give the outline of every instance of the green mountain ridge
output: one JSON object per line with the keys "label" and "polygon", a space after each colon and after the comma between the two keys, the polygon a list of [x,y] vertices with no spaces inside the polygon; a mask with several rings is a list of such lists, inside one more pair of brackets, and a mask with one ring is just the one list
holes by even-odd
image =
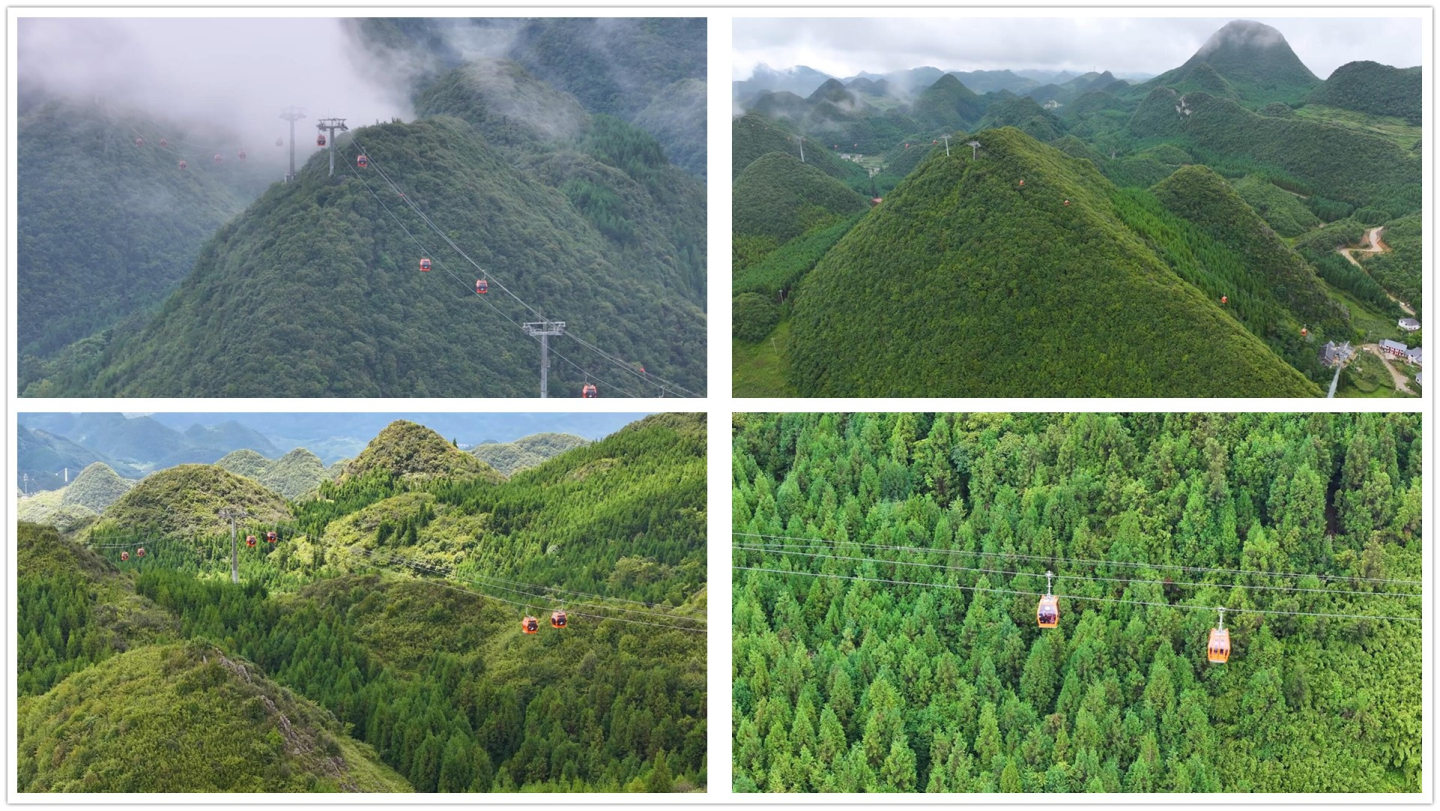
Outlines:
{"label": "green mountain ridge", "polygon": [[590,444],[591,440],[570,434],[550,432],[526,436],[509,443],[487,443],[471,448],[470,453],[488,464],[507,478],[522,470],[535,467],[555,456],[585,445]]}
{"label": "green mountain ridge", "polygon": [[104,511],[100,520],[90,528],[90,535],[104,535],[108,533],[142,531],[161,537],[178,536],[198,539],[230,532],[230,523],[217,515],[222,508],[242,508],[249,514],[248,523],[254,525],[274,525],[290,519],[292,511],[280,495],[251,479],[240,476],[214,465],[184,464],[148,475]]}

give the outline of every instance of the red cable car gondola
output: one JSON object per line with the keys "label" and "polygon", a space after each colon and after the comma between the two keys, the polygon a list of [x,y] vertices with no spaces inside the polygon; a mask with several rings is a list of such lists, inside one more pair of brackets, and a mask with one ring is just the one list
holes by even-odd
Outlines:
{"label": "red cable car gondola", "polygon": [[477,294],[485,295],[488,291],[488,281],[483,279],[477,280],[475,289]]}
{"label": "red cable car gondola", "polygon": [[163,148],[168,148],[168,139],[162,137],[159,142],[159,146]]}
{"label": "red cable car gondola", "polygon": [[247,547],[252,547],[252,548],[256,546],[256,539],[254,535],[247,535],[246,539],[246,543]]}
{"label": "red cable car gondola", "polygon": [[1047,570],[1047,593],[1041,597],[1037,607],[1037,626],[1043,629],[1054,628],[1058,625],[1059,614],[1058,607],[1058,598],[1052,594],[1050,584],[1054,574]]}
{"label": "red cable car gondola", "polygon": [[219,164],[223,162],[223,156],[218,153],[214,155],[213,161],[215,164]]}
{"label": "red cable car gondola", "polygon": [[278,539],[278,534],[274,531],[270,531],[266,533],[266,539],[267,543],[273,544],[277,543]]}
{"label": "red cable car gondola", "polygon": [[321,133],[317,135],[317,146],[323,147],[326,146],[326,139],[325,134]]}
{"label": "red cable car gondola", "polygon": [[242,149],[238,152],[237,156],[239,160],[245,160],[247,156],[246,151]]}
{"label": "red cable car gondola", "polygon": [[362,154],[357,157],[357,166],[360,168],[366,168],[368,165],[368,157]]}
{"label": "red cable car gondola", "polygon": [[551,620],[552,627],[559,629],[567,627],[567,614],[562,610],[557,610],[552,613]]}
{"label": "red cable car gondola", "polygon": [[1308,328],[1306,328],[1302,327],[1301,333],[1302,337],[1308,336]]}
{"label": "red cable car gondola", "polygon": [[184,170],[188,169],[188,163],[184,160],[180,160],[178,163],[178,167],[180,170]]}
{"label": "red cable car gondola", "polygon": [[1070,205],[1070,201],[1066,198],[1063,202],[1064,206],[1069,207]]}
{"label": "red cable car gondola", "polygon": [[144,142],[143,138],[137,136],[134,140],[135,145],[138,147],[143,146]]}
{"label": "red cable car gondola", "polygon": [[421,272],[429,272],[431,268],[431,261],[427,258],[421,258],[419,266]]}
{"label": "red cable car gondola", "polygon": [[1228,296],[1222,295],[1220,301],[1222,305],[1228,304]]}
{"label": "red cable car gondola", "polygon": [[589,399],[598,398],[598,390],[595,384],[587,383],[583,385],[582,394],[582,398]]}
{"label": "red cable car gondola", "polygon": [[128,561],[130,557],[128,551],[122,551],[120,554],[120,558],[122,562]]}
{"label": "red cable car gondola", "polygon": [[145,555],[145,550],[142,546],[136,549],[136,558],[143,558]]}
{"label": "red cable car gondola", "polygon": [[526,616],[522,621],[522,631],[526,634],[534,634],[538,633],[538,619],[532,616]]}
{"label": "red cable car gondola", "polygon": [[1207,658],[1209,662],[1222,664],[1227,662],[1231,651],[1229,630],[1223,628],[1223,616],[1224,608],[1219,608],[1219,621],[1216,628],[1211,630],[1207,650]]}

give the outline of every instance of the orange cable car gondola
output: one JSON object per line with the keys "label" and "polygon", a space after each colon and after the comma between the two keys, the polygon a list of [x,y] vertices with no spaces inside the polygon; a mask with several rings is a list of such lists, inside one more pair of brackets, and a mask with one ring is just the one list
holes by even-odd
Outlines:
{"label": "orange cable car gondola", "polygon": [[478,279],[475,286],[475,290],[477,294],[483,295],[488,292],[488,281],[484,279]]}
{"label": "orange cable car gondola", "polygon": [[552,627],[559,629],[566,628],[568,619],[566,612],[562,610],[557,610],[552,613],[551,620]]}
{"label": "orange cable car gondola", "polygon": [[357,168],[366,168],[368,165],[368,157],[362,154],[357,157]]}
{"label": "orange cable car gondola", "polygon": [[1228,296],[1222,295],[1220,299],[1220,303],[1223,305],[1228,304]]}
{"label": "orange cable car gondola", "polygon": [[420,260],[419,267],[421,272],[429,272],[431,269],[431,261],[427,258],[423,258]]}
{"label": "orange cable car gondola", "polygon": [[273,531],[268,531],[266,534],[266,539],[267,543],[274,544],[278,542],[278,536],[277,532]]}
{"label": "orange cable car gondola", "polygon": [[1216,628],[1211,630],[1207,650],[1207,658],[1210,663],[1222,664],[1227,662],[1231,651],[1230,637],[1228,629],[1223,628],[1223,618],[1224,608],[1219,608],[1219,621]]}
{"label": "orange cable car gondola", "polygon": [[247,547],[252,547],[252,548],[256,546],[256,539],[254,535],[247,535],[246,539],[246,543]]}
{"label": "orange cable car gondola", "polygon": [[128,551],[122,551],[120,554],[120,558],[122,562],[128,561],[130,557]]}
{"label": "orange cable car gondola", "polygon": [[582,389],[582,398],[589,399],[593,399],[598,397],[598,390],[596,385],[591,383],[585,383]]}
{"label": "orange cable car gondola", "polygon": [[538,619],[532,616],[525,616],[522,621],[521,625],[523,633],[528,634],[534,634],[538,633]]}
{"label": "orange cable car gondola", "polygon": [[1304,337],[1308,336],[1308,328],[1304,327],[1302,327],[1301,333],[1300,333],[1302,337]]}
{"label": "orange cable car gondola", "polygon": [[317,135],[317,146],[322,147],[326,146],[326,139],[325,134],[321,133]]}
{"label": "orange cable car gondola", "polygon": [[145,555],[145,550],[142,546],[136,549],[136,558],[143,558]]}
{"label": "orange cable car gondola", "polygon": [[1043,629],[1053,628],[1057,627],[1059,618],[1058,599],[1051,591],[1051,581],[1053,577],[1053,572],[1047,570],[1047,593],[1041,597],[1037,607],[1037,626]]}

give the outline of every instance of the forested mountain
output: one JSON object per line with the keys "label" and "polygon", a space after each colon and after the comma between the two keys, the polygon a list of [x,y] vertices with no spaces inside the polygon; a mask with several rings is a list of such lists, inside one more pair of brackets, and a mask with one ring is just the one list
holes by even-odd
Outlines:
{"label": "forested mountain", "polygon": [[1382,116],[1394,116],[1416,125],[1421,124],[1421,72],[1419,67],[1397,68],[1370,61],[1356,61],[1338,67],[1309,97],[1309,103],[1327,105]]}
{"label": "forested mountain", "polygon": [[[736,100],[744,112],[733,120],[732,389],[740,396],[849,396],[994,392],[1022,396],[1169,392],[1177,396],[1317,396],[1336,375],[1320,358],[1325,342],[1404,339],[1395,325],[1419,297],[1415,241],[1406,227],[1421,209],[1420,128],[1411,122],[1421,99],[1411,71],[1362,61],[1341,67],[1323,84],[1273,26],[1235,20],[1162,75],[1132,84],[1105,70],[1080,74],[1035,70],[944,71],[928,67],[819,83],[808,99],[778,90]],[[803,137],[806,163],[874,203],[850,220],[815,218],[816,208],[756,205],[797,196],[812,176],[761,163],[777,152],[798,160]],[[1009,143],[1022,132],[1024,139],[988,158],[1005,166],[1008,186],[968,186],[974,144]],[[1401,248],[1380,240],[1377,252],[1351,223],[1372,227],[1395,222]],[[1405,396],[1404,389],[1346,386],[1337,393]],[[1178,356],[1224,366],[1190,378]],[[1145,257],[1132,276],[1119,256]],[[1055,151],[1093,166],[1095,173],[1081,172]],[[1078,300],[1099,317],[1071,318]],[[1010,205],[1043,198],[1059,208]],[[1144,370],[1107,380],[1109,368]]]}
{"label": "forested mountain", "polygon": [[[111,328],[133,330],[189,271],[206,239],[254,198],[263,186],[262,171],[237,160],[215,166],[181,143],[188,138],[224,140],[207,133],[191,133],[172,122],[155,123],[140,111],[79,104],[28,87],[23,112],[17,122],[17,292],[24,305],[18,309],[18,374],[21,387],[47,376],[57,356],[70,346],[69,355],[87,356],[99,350],[84,340]],[[173,149],[157,147],[162,132],[176,141]],[[181,172],[176,161],[187,155],[195,169]]]}
{"label": "forested mountain", "polygon": [[[1122,792],[1414,792],[1420,790],[1422,715],[1420,624],[1422,445],[1418,414],[754,414],[737,416],[733,445],[734,617],[733,684],[734,786],[737,791]],[[1058,601],[1057,627],[1037,628],[1037,607],[1050,571]],[[1228,662],[1206,661],[1219,606],[1229,635]]]}
{"label": "forested mountain", "polygon": [[473,447],[470,452],[505,476],[509,476],[521,470],[533,468],[553,457],[591,443],[588,439],[570,434],[560,433],[544,433],[527,436],[507,443],[490,442]]}
{"label": "forested mountain", "polygon": [[[418,424],[396,423],[381,434],[338,482],[324,482],[316,497],[289,502],[217,467],[188,466],[153,474],[109,509],[81,546],[48,528],[21,524],[21,782],[36,791],[217,790],[240,791],[691,791],[705,786],[705,417],[667,414],[651,417],[506,479]],[[255,547],[239,546],[240,585],[229,583],[230,528],[215,519],[216,504],[248,507],[240,532],[262,536]],[[186,752],[177,752],[157,737],[166,726],[186,725]],[[110,766],[85,776],[83,750]],[[526,613],[540,618],[535,636],[516,627]],[[564,629],[548,626],[556,608],[569,613]],[[74,748],[71,735],[87,729],[86,748]],[[190,722],[186,713],[204,713],[207,723]]]}
{"label": "forested mountain", "polygon": [[[547,317],[566,321],[566,336],[554,342],[551,392],[576,397],[585,382],[605,382],[602,397],[704,393],[705,215],[704,19],[669,20],[364,21],[352,27],[369,69],[408,89],[416,120],[353,129],[332,144],[340,169],[331,177],[328,149],[306,161],[295,182],[259,189],[185,234],[194,238],[159,259],[175,259],[173,275],[149,273],[142,284],[106,278],[128,293],[115,318],[89,319],[85,334],[67,335],[42,364],[29,365],[21,383],[30,396],[536,396],[538,345],[519,325]],[[90,257],[53,257],[69,274],[102,275],[109,270]],[[202,178],[216,173],[145,164],[125,171]],[[216,206],[185,198],[188,217],[208,215]],[[123,122],[106,120],[96,130],[113,141]],[[24,298],[46,271],[36,266],[20,289]],[[51,228],[42,211],[31,218],[36,230]],[[420,274],[420,259],[430,258],[437,273]],[[476,294],[479,279],[490,282],[486,298]],[[116,218],[108,212],[94,217],[102,227]],[[356,162],[368,150],[368,169]]]}
{"label": "forested mountain", "polygon": [[[1153,252],[1129,232],[1110,198],[1113,187],[1086,161],[1072,159],[1013,128],[980,132],[980,158],[932,156],[830,250],[802,282],[795,298],[791,375],[802,396],[1226,396],[1305,396],[1316,389],[1213,302],[1175,276]],[[876,278],[885,278],[886,296],[866,292]]]}
{"label": "forested mountain", "polygon": [[215,465],[232,473],[252,479],[288,499],[294,499],[312,491],[329,478],[324,465],[320,458],[307,449],[298,448],[277,459],[270,459],[252,450],[246,449],[233,452],[218,460]]}
{"label": "forested mountain", "polygon": [[60,488],[21,498],[17,505],[17,517],[22,521],[52,525],[64,532],[71,532],[98,518],[101,513],[135,486],[135,481],[121,477],[111,468],[102,462],[94,462],[82,470],[71,482]]}

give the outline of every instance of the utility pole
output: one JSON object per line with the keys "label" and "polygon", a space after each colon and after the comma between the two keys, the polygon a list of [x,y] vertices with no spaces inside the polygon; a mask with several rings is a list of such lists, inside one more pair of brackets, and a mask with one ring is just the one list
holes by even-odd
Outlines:
{"label": "utility pole", "polygon": [[238,568],[237,520],[248,517],[248,512],[242,507],[226,507],[219,510],[219,518],[230,520],[231,534],[231,561],[232,583],[239,584]]}
{"label": "utility pole", "polygon": [[798,139],[799,147],[800,158],[803,164],[805,162],[805,158],[803,150],[803,145],[805,138],[802,136],[794,136]]}
{"label": "utility pole", "polygon": [[548,337],[563,335],[566,325],[564,321],[555,321],[543,320],[539,322],[527,322],[522,325],[525,332],[533,337],[539,336],[541,346],[541,399],[548,398],[548,370],[549,366],[548,351]]}
{"label": "utility pole", "polygon": [[295,121],[305,117],[302,108],[292,106],[282,109],[279,117],[283,120],[287,120],[290,126],[289,149],[289,171],[285,178],[285,182],[292,182],[295,178],[295,140],[294,125]]}
{"label": "utility pole", "polygon": [[345,119],[339,118],[325,118],[318,121],[316,130],[329,130],[329,137],[327,144],[329,153],[329,173],[333,177],[335,162],[335,137],[336,131],[345,132],[349,130],[345,123]]}
{"label": "utility pole", "polygon": [[22,493],[27,496],[29,495],[28,490],[28,473],[22,473]]}
{"label": "utility pole", "polygon": [[[973,140],[965,144],[972,147],[972,161],[976,159],[978,154],[978,150],[982,145],[979,141]],[[948,148],[948,141],[947,143],[947,150]]]}
{"label": "utility pole", "polygon": [[947,135],[940,136],[945,140],[946,152],[947,157],[951,156],[950,155],[950,148],[949,141],[951,136]]}
{"label": "utility pole", "polygon": [[64,471],[64,480],[67,485],[68,483],[68,466],[63,469]]}

